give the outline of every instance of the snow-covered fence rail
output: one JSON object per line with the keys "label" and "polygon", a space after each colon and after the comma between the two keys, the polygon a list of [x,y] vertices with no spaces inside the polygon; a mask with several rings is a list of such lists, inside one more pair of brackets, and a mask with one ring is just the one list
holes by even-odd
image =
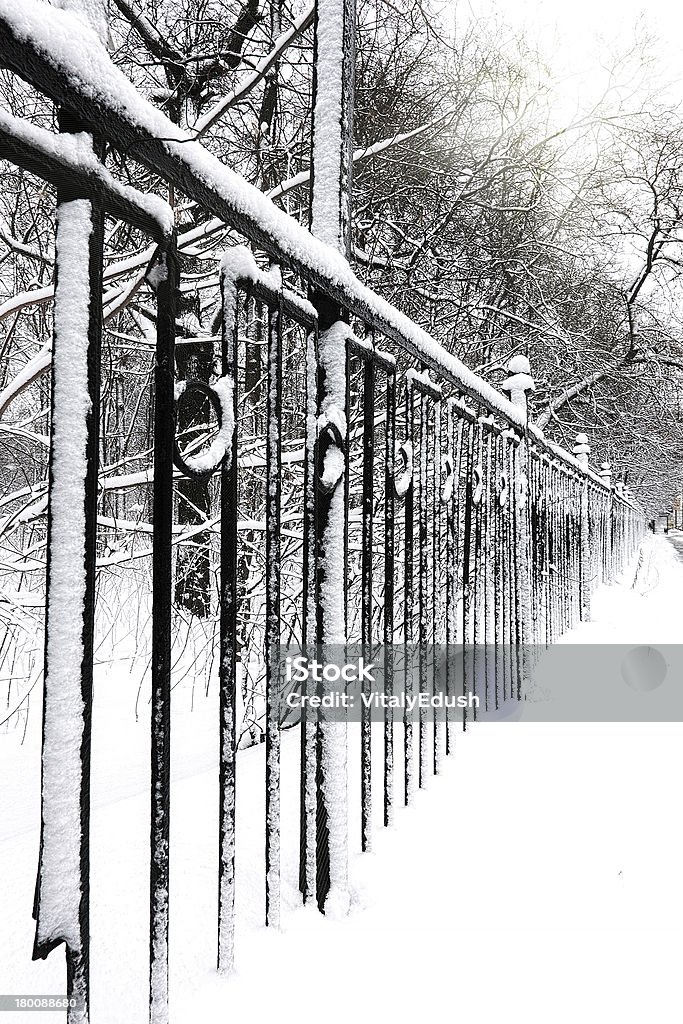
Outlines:
{"label": "snow-covered fence rail", "polygon": [[[66,943],[71,1021],[89,1020],[89,800],[90,744],[97,539],[102,257],[102,225],[106,214],[130,223],[158,243],[145,279],[156,300],[153,472],[141,474],[153,487],[153,601],[150,894],[150,1019],[157,1024],[168,1018],[171,647],[175,476],[219,479],[221,490],[211,528],[219,533],[220,841],[217,956],[219,970],[231,970],[234,960],[238,667],[258,663],[266,757],[265,878],[267,924],[280,921],[280,744],[283,725],[276,696],[278,643],[386,645],[387,693],[391,696],[393,645],[474,645],[475,661],[464,683],[489,708],[524,696],[526,648],[550,642],[590,612],[590,595],[599,584],[613,580],[634,552],[644,528],[643,514],[606,465],[598,476],[588,466],[588,440],[580,434],[572,454],[553,445],[528,423],[526,394],[534,385],[525,357],[514,358],[503,396],[397,310],[360,283],[343,257],[291,219],[143,100],[110,61],[104,47],[70,13],[32,1],[0,0],[0,61],[60,106],[60,135],[0,114],[0,156],[56,185],[58,203],[43,764],[43,807],[35,956]],[[255,246],[230,248],[221,259],[221,341],[216,381],[176,380],[175,334],[178,269],[173,211],[162,201],[117,182],[102,160],[103,143],[126,152]],[[337,914],[348,906],[348,732],[345,724],[302,718],[300,886],[304,899]],[[460,721],[396,720],[390,704],[384,708],[381,764],[373,762],[370,711],[364,711],[360,732],[360,846],[371,846],[373,798],[380,790],[384,825],[452,750]],[[434,683],[422,659],[416,688],[427,694]],[[177,414],[194,401],[199,418]],[[182,437],[175,438],[176,417],[183,420]]]}

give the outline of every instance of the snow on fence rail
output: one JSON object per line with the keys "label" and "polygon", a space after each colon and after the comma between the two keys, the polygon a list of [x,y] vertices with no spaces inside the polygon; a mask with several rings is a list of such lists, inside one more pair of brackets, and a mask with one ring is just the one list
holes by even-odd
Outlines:
{"label": "snow on fence rail", "polygon": [[[215,476],[221,486],[217,514],[205,526],[219,532],[220,825],[217,961],[222,972],[234,964],[235,828],[238,662],[260,661],[266,753],[266,916],[270,926],[280,921],[280,714],[277,698],[277,644],[360,644],[475,645],[485,659],[490,648],[500,651],[486,671],[464,680],[489,708],[524,696],[527,646],[549,643],[590,613],[590,596],[600,583],[614,580],[632,556],[645,526],[642,512],[604,464],[599,474],[590,470],[588,440],[580,434],[572,454],[558,448],[528,423],[527,394],[534,384],[526,358],[512,359],[502,395],[356,278],[345,259],[297,224],[144,101],[109,59],[98,38],[67,12],[32,1],[0,0],[0,61],[62,107],[60,137],[0,115],[0,155],[58,185],[57,273],[85,216],[89,227],[74,280],[55,286],[54,392],[46,628],[50,658],[45,675],[42,830],[35,956],[45,956],[61,941],[66,944],[71,1021],[89,1021],[89,791],[90,747],[97,526],[103,215],[124,218],[159,243],[146,275],[157,304],[153,471],[135,475],[153,487],[152,746],[150,877],[150,1019],[155,1024],[168,1020],[168,974],[171,646],[175,484],[179,475]],[[176,379],[175,345],[178,266],[175,234],[167,205],[116,182],[96,156],[101,138],[140,161],[257,246],[258,256],[240,245],[226,252],[221,262],[222,328],[220,371],[213,387]],[[301,718],[300,886],[303,898],[329,913],[343,912],[349,901],[346,874],[348,835],[346,725]],[[370,711],[361,719],[361,845],[370,847],[372,800],[380,790],[385,826],[453,749],[458,723],[451,712],[443,723],[395,721],[390,707],[384,708],[381,764],[372,761]],[[191,393],[203,397],[219,421],[218,438],[202,450],[206,428],[174,437],[178,411]],[[266,351],[264,388],[248,379],[250,346]],[[79,442],[76,474],[59,443],[64,423]],[[59,600],[76,573],[79,582],[74,601]],[[430,677],[421,662],[417,688],[429,693]],[[247,585],[242,577],[246,563],[261,586]],[[385,686],[393,685],[390,653]]]}

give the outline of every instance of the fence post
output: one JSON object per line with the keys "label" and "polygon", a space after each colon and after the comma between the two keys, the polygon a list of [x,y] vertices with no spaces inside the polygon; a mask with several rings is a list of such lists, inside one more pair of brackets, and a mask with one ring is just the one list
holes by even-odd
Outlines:
{"label": "fence post", "polygon": [[511,403],[519,409],[523,416],[524,426],[517,453],[514,493],[515,498],[512,508],[516,557],[515,587],[516,625],[512,632],[511,641],[517,648],[517,661],[518,675],[517,694],[518,700],[522,695],[522,681],[527,675],[527,659],[524,648],[532,642],[533,610],[532,605],[530,533],[528,505],[529,500],[528,402],[526,393],[535,390],[535,383],[530,373],[530,365],[527,356],[518,355],[511,358],[507,366],[508,376],[502,385],[502,390],[508,393]]}
{"label": "fence post", "polygon": [[591,567],[591,548],[589,506],[589,484],[587,476],[589,464],[590,445],[586,433],[577,434],[573,452],[583,471],[583,476],[581,484],[580,533],[580,615],[582,621],[588,621],[590,617]]}
{"label": "fence post", "polygon": [[[350,214],[352,185],[355,42],[355,0],[320,0],[316,3],[313,80],[311,208],[311,231],[315,236],[348,256],[350,248]],[[320,911],[343,913],[348,909],[347,739],[345,722],[320,722],[317,739],[316,898]],[[317,639],[322,645],[344,644],[346,638],[345,605],[346,572],[345,567],[346,508],[344,479],[339,478],[318,501],[316,529],[318,586]],[[349,317],[333,300],[314,292],[310,297],[318,312],[319,337],[318,354],[318,380],[319,422],[337,430],[337,443],[347,443],[346,370],[346,331],[341,322]]]}
{"label": "fence post", "polygon": [[[55,285],[51,403],[45,640],[41,774],[41,834],[34,914],[36,925],[33,959],[43,959],[61,943],[66,943],[67,996],[73,1001],[67,1012],[68,1024],[88,1024],[90,1017],[90,786],[100,410],[100,384],[104,211],[98,202],[82,198],[67,180],[57,191],[55,250]],[[103,141],[72,111],[61,108],[58,114],[60,133],[90,132],[93,152],[100,159],[103,153]]]}
{"label": "fence post", "polygon": [[174,238],[158,254],[156,263],[157,331],[154,376],[154,455],[153,516],[155,538],[152,571],[151,760],[150,878],[150,1024],[165,1024],[168,1020],[168,952],[170,897],[169,888],[171,733],[171,676],[173,476],[173,436],[175,432],[174,392],[175,370],[174,366],[178,269],[175,242]]}

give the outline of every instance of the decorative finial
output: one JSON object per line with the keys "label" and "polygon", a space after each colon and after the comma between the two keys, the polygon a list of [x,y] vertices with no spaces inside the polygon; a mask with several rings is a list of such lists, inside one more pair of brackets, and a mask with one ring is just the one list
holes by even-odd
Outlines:
{"label": "decorative finial", "polygon": [[527,417],[527,392],[535,391],[535,382],[530,373],[530,364],[528,358],[523,355],[516,355],[509,360],[507,368],[508,376],[501,386],[502,390],[509,393],[510,402],[522,410]]}
{"label": "decorative finial", "polygon": [[588,470],[589,456],[591,450],[588,437],[585,433],[581,432],[576,435],[576,442],[573,449],[573,452],[582,468]]}

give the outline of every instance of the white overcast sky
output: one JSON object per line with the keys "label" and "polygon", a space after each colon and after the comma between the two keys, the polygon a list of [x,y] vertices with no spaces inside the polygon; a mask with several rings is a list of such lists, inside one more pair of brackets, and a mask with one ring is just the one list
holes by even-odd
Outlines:
{"label": "white overcast sky", "polygon": [[612,54],[630,49],[636,37],[650,36],[652,41],[649,52],[654,61],[647,73],[649,77],[656,76],[661,86],[666,83],[668,100],[683,101],[683,5],[666,0],[649,4],[639,0],[502,0],[459,0],[450,7],[459,19],[475,16],[484,20],[496,14],[512,26],[523,28],[529,41],[538,45],[559,80],[558,111],[576,106],[577,98],[582,106],[599,95],[607,80],[606,69]]}

